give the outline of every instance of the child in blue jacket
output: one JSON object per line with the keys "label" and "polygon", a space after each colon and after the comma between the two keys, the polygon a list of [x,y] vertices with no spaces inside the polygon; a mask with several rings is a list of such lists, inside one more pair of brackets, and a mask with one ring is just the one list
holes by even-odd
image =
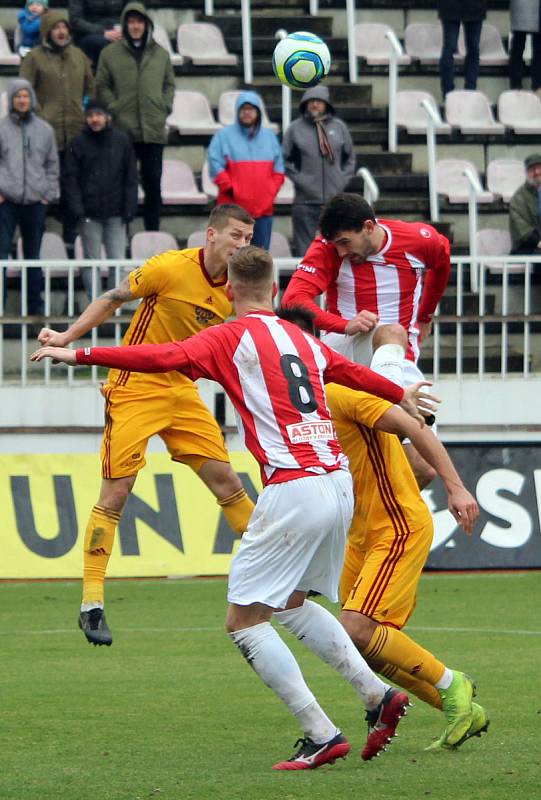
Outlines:
{"label": "child in blue jacket", "polygon": [[40,28],[41,18],[48,9],[48,0],[28,0],[24,9],[19,12],[18,17],[19,26],[21,31],[21,41],[19,47],[19,52],[22,57],[32,48],[40,44]]}

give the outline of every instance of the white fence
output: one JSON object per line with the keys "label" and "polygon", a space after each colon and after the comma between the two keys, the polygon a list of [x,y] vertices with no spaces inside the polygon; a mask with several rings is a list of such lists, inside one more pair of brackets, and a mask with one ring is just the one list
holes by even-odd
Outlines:
{"label": "white fence", "polygon": [[[523,257],[479,257],[473,264],[470,257],[453,258],[453,278],[439,312],[435,317],[433,335],[423,348],[425,371],[437,379],[444,374],[457,376],[474,371],[481,376],[488,373],[504,378],[511,372],[527,380],[533,373],[541,374],[541,282],[531,280],[535,270],[541,274],[541,260]],[[100,268],[113,270],[116,285],[127,271],[139,265],[139,261],[110,262],[73,261],[53,262],[10,261],[0,264],[0,382],[23,386],[29,383],[45,385],[96,383],[100,377],[96,367],[87,372],[63,368],[52,368],[49,361],[36,365],[29,362],[29,354],[37,347],[36,334],[44,319],[26,316],[27,302],[26,269],[41,265],[45,279],[44,306],[47,326],[63,331],[88,302],[78,276],[82,270],[93,270],[93,296],[100,294]],[[133,303],[118,310],[109,322],[89,335],[86,341],[92,344],[118,344],[133,312]],[[292,273],[297,263],[296,259],[275,259],[278,280]],[[8,288],[8,303],[4,304],[4,284],[8,267],[11,276],[20,273],[20,288]],[[475,272],[479,294],[469,293],[472,268]]]}

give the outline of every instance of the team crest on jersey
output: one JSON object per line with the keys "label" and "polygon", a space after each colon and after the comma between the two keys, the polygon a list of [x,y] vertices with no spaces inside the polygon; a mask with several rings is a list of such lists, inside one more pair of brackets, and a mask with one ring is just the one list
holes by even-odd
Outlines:
{"label": "team crest on jersey", "polygon": [[215,316],[215,315],[212,311],[196,305],[195,310],[196,319],[199,324],[204,325],[208,324]]}
{"label": "team crest on jersey", "polygon": [[421,227],[419,230],[420,235],[424,237],[425,238],[431,238],[431,233],[429,229]]}
{"label": "team crest on jersey", "polygon": [[322,440],[327,440],[334,439],[335,435],[332,422],[329,420],[322,420],[307,422],[290,424],[285,427],[290,439],[293,444],[312,442]]}

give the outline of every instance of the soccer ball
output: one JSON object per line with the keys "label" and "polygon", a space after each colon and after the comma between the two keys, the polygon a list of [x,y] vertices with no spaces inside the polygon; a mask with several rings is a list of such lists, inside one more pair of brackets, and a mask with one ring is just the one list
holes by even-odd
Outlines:
{"label": "soccer ball", "polygon": [[304,90],[316,85],[329,73],[331,58],[329,50],[325,42],[319,37],[308,32],[295,32],[282,39],[275,47],[272,62],[274,72],[277,78],[284,84],[293,88]]}

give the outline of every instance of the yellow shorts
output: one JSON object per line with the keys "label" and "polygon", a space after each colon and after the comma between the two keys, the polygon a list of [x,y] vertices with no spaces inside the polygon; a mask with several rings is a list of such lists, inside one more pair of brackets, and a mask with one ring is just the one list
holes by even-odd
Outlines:
{"label": "yellow shorts", "polygon": [[364,614],[378,622],[402,628],[415,609],[417,585],[430,550],[433,536],[433,525],[431,520],[419,529],[398,535],[392,529],[382,534],[368,536],[362,548],[354,547],[348,543],[340,583],[340,597],[343,609]]}
{"label": "yellow shorts", "polygon": [[204,460],[212,459],[224,462],[229,461],[222,434],[217,422],[201,399],[194,383],[188,381],[173,387],[149,386],[147,391],[135,390],[120,386],[106,385],[103,391],[105,399],[105,428],[101,446],[102,478],[118,478],[136,474],[145,464],[145,454],[149,438],[157,434],[164,442],[172,459],[192,465],[189,458],[195,456]]}

